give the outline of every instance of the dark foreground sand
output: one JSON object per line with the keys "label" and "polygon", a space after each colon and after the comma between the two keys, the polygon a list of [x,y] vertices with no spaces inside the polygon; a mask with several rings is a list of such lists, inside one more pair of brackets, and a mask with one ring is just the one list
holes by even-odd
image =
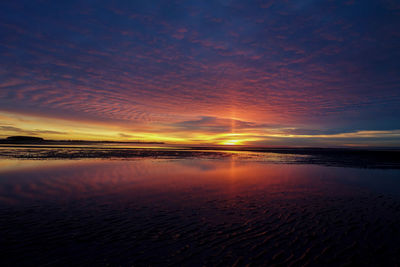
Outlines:
{"label": "dark foreground sand", "polygon": [[178,265],[193,266],[237,265],[270,266],[397,266],[400,262],[400,199],[398,195],[370,188],[359,184],[363,180],[383,179],[386,173],[391,175],[394,181],[398,172],[364,170],[360,171],[349,168],[270,164],[219,160],[146,160],[133,161],[99,160],[87,163],[83,160],[63,162],[58,161],[39,161],[42,166],[22,168],[28,161],[16,162],[19,169],[0,173],[0,228],[1,266],[76,266],[81,265],[104,266],[174,266]]}
{"label": "dark foreground sand", "polygon": [[2,266],[19,266],[23,265],[40,266],[47,264],[54,265],[107,265],[118,266],[141,265],[185,265],[190,266],[213,265],[243,265],[251,262],[255,266],[281,264],[291,266],[317,265],[322,266],[397,266],[400,261],[399,231],[400,215],[400,203],[390,198],[365,194],[355,197],[342,198],[332,197],[288,197],[284,193],[275,196],[255,195],[250,196],[238,195],[230,199],[211,199],[207,202],[173,207],[158,205],[143,206],[128,202],[123,204],[109,203],[98,204],[95,200],[70,203],[64,206],[33,206],[20,209],[2,208],[0,214],[2,258]]}

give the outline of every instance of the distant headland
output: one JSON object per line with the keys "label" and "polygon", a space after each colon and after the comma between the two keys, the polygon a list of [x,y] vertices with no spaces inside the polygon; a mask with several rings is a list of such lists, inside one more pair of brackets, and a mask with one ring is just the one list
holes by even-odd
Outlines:
{"label": "distant headland", "polygon": [[39,137],[25,136],[10,136],[3,140],[0,141],[4,141],[12,143],[16,142],[17,143],[22,143],[26,142],[33,143],[37,143],[46,141],[44,139]]}
{"label": "distant headland", "polygon": [[39,137],[27,136],[11,136],[4,139],[0,139],[0,144],[93,144],[104,143],[119,144],[123,143],[136,144],[164,144],[164,142],[153,142],[131,141],[106,141],[108,140],[100,141],[77,140],[47,140],[43,138]]}

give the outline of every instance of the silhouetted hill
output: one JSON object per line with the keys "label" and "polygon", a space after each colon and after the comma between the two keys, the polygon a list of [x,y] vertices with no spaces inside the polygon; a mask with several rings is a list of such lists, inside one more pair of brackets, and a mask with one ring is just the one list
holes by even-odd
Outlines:
{"label": "silhouetted hill", "polygon": [[11,136],[7,138],[6,137],[5,141],[12,142],[19,142],[23,143],[28,142],[34,142],[34,143],[38,142],[42,142],[46,141],[44,139],[39,137],[25,136]]}
{"label": "silhouetted hill", "polygon": [[76,145],[95,144],[165,144],[162,142],[152,142],[130,141],[98,141],[76,140],[46,140],[42,138],[38,137],[26,136],[11,136],[4,139],[0,139],[0,144],[38,144],[61,145],[71,145],[78,144]]}

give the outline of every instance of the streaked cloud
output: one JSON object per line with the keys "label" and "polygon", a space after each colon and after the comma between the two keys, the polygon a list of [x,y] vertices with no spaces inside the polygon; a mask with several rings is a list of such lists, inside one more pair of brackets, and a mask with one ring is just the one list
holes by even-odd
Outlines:
{"label": "streaked cloud", "polygon": [[[206,140],[219,139],[218,134],[245,133],[260,142],[275,135],[303,138],[343,138],[336,135],[355,135],[359,138],[366,138],[367,132],[378,131],[371,142],[379,145],[379,138],[386,138],[382,132],[400,130],[400,50],[400,13],[396,1],[303,1],[297,2],[270,0],[266,1],[167,1],[97,1],[95,6],[89,1],[60,1],[50,2],[17,0],[0,2],[0,110],[21,117],[31,115],[50,122],[42,129],[13,124],[22,131],[52,131],[66,133],[65,128],[54,120],[75,122],[79,125],[89,125],[108,133],[101,138],[140,138],[169,138],[176,141],[189,140]],[[79,132],[80,137],[94,138],[93,133],[83,127]],[[51,136],[51,132],[35,133]],[[4,126],[7,121],[0,119]]]}

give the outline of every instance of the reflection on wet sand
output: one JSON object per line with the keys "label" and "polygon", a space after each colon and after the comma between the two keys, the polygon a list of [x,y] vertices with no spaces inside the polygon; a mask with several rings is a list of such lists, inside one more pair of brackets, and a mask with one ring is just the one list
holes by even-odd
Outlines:
{"label": "reflection on wet sand", "polygon": [[97,159],[75,160],[27,160],[5,159],[0,161],[0,227],[2,234],[0,244],[7,256],[0,260],[7,265],[42,264],[150,265],[181,264],[189,265],[244,264],[267,264],[302,265],[306,264],[333,265],[355,264],[366,265],[392,264],[400,261],[398,241],[400,237],[399,225],[400,217],[399,170],[375,170],[303,165],[269,164],[264,162],[239,160],[234,156],[216,160],[191,158],[183,159],[150,159],[124,160]]}
{"label": "reflection on wet sand", "polygon": [[394,169],[400,169],[400,151],[396,149],[357,149],[335,148],[271,148],[237,147],[229,150],[225,147],[174,147],[166,145],[162,147],[145,147],[141,146],[107,145],[101,143],[97,145],[66,145],[62,146],[48,145],[0,145],[0,158],[7,159],[13,158],[24,159],[92,159],[96,158],[107,159],[140,159],[144,158],[161,159],[185,159],[189,158],[198,159],[216,159],[233,158],[243,161],[247,160],[283,164],[281,163],[311,164],[331,166],[371,168]]}

